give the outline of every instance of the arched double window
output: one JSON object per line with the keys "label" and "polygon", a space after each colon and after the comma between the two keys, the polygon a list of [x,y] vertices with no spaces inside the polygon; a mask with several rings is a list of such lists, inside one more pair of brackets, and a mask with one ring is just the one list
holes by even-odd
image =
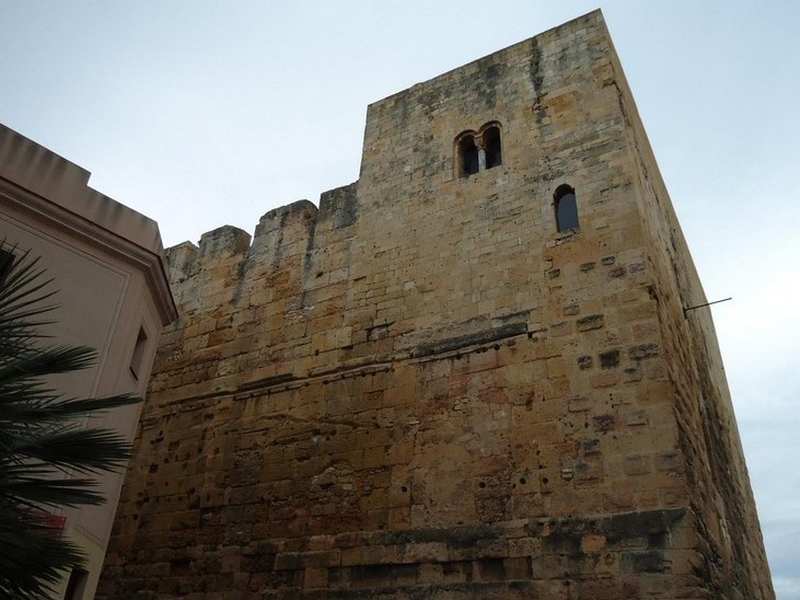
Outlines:
{"label": "arched double window", "polygon": [[579,225],[575,189],[565,183],[556,188],[554,195],[554,203],[556,222],[558,232],[565,232],[578,229]]}
{"label": "arched double window", "polygon": [[502,154],[500,128],[498,123],[492,122],[484,125],[479,132],[469,130],[461,133],[456,139],[456,168],[458,177],[467,177],[476,173],[498,166],[502,164]]}

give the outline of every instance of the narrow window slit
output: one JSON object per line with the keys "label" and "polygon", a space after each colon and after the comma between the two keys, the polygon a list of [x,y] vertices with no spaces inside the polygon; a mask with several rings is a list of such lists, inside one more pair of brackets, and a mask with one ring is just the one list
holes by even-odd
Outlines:
{"label": "narrow window slit", "polygon": [[578,215],[575,189],[566,184],[562,184],[556,190],[554,196],[554,202],[557,230],[559,232],[565,232],[579,229]]}
{"label": "narrow window slit", "polygon": [[134,378],[138,380],[143,362],[147,339],[148,339],[145,331],[143,327],[140,328],[134,348],[130,364],[130,371]]}
{"label": "narrow window slit", "polygon": [[459,141],[459,150],[461,166],[461,175],[466,177],[479,172],[479,150],[475,142],[474,136],[470,135],[466,135]]}
{"label": "narrow window slit", "polygon": [[500,132],[498,126],[491,126],[483,132],[482,137],[486,155],[486,168],[489,169],[502,165],[502,156],[500,140]]}

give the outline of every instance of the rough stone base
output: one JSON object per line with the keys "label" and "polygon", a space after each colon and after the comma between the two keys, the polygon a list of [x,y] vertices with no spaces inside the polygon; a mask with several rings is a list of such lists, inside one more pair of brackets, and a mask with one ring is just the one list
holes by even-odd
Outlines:
{"label": "rough stone base", "polygon": [[[520,520],[490,525],[391,531],[359,532],[252,543],[239,546],[174,549],[175,559],[162,565],[160,577],[154,576],[153,565],[109,567],[101,593],[108,599],[139,598],[255,599],[390,598],[408,599],[435,598],[708,598],[710,593],[702,576],[702,557],[686,548],[692,537],[684,509],[635,512],[587,519]],[[115,570],[125,583],[116,585]]]}

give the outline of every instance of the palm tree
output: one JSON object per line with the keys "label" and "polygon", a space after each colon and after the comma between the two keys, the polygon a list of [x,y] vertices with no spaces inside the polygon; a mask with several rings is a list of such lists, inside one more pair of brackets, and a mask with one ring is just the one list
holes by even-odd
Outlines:
{"label": "palm tree", "polygon": [[60,528],[54,527],[51,510],[59,508],[101,504],[105,499],[96,489],[95,474],[123,467],[129,455],[130,447],[123,438],[110,430],[85,426],[86,419],[102,411],[138,402],[138,398],[127,396],[82,399],[64,398],[47,384],[48,377],[85,368],[93,363],[96,353],[92,348],[45,345],[48,339],[39,329],[52,322],[46,319],[56,307],[53,303],[53,280],[47,278],[38,258],[22,252],[0,241],[0,597],[26,599],[46,597],[69,569],[82,567],[83,557],[75,544],[61,537]]}

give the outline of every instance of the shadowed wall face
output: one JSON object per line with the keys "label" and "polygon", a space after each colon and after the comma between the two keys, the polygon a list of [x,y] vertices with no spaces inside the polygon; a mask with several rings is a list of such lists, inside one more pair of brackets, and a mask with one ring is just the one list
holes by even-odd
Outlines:
{"label": "shadowed wall face", "polygon": [[[101,590],[103,597],[330,597],[399,598],[438,593],[451,597],[741,597],[769,597],[772,590],[744,471],[712,508],[698,491],[697,477],[714,482],[686,456],[713,464],[704,445],[689,441],[702,419],[677,386],[698,389],[700,374],[672,352],[676,346],[699,348],[714,326],[677,320],[683,296],[702,293],[678,228],[669,250],[658,239],[671,225],[667,199],[599,11],[373,104],[368,111],[360,180],[322,195],[319,209],[304,200],[264,215],[253,237],[228,226],[204,235],[199,247],[186,244],[168,250],[171,279],[182,317],[163,337],[143,419],[135,467],[126,482]],[[571,189],[579,226],[559,227],[556,202],[560,185]],[[719,382],[710,378],[716,410],[732,423]],[[724,520],[722,513],[737,502],[748,506],[740,525]],[[749,555],[741,566],[731,559],[720,572],[717,557]],[[726,447],[738,444],[735,431],[719,442]],[[476,168],[465,168],[465,151],[475,155]]]}

